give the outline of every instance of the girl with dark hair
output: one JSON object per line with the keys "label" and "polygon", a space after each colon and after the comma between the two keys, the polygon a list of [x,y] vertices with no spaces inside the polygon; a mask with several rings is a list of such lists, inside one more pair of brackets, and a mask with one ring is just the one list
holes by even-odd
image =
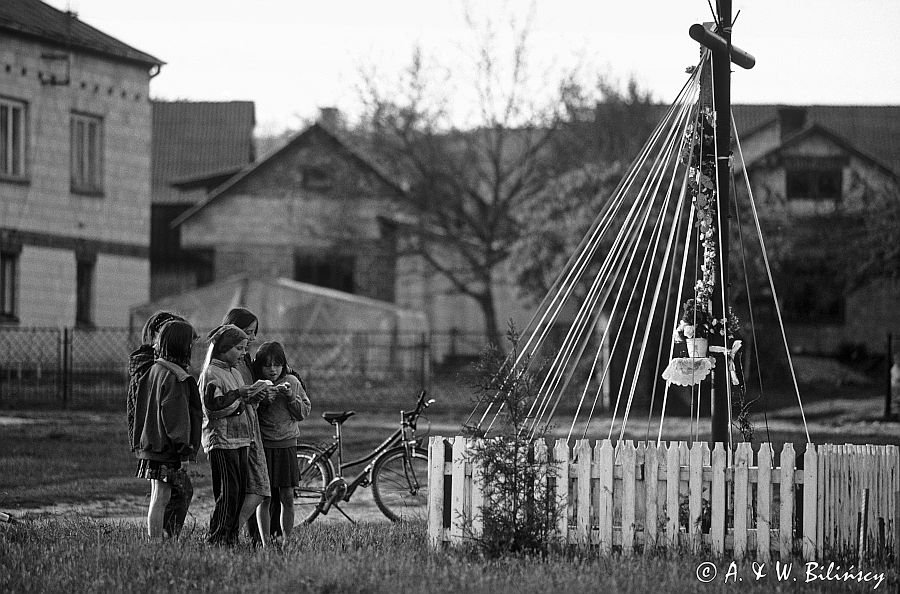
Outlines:
{"label": "girl with dark hair", "polygon": [[[247,415],[251,428],[251,441],[248,453],[248,473],[245,499],[239,515],[241,524],[247,523],[248,532],[252,540],[264,547],[268,545],[270,528],[269,511],[269,499],[271,491],[265,453],[260,432],[256,406],[247,406]],[[232,324],[241,329],[247,337],[247,349],[235,366],[242,376],[245,384],[253,384],[252,359],[249,352],[250,347],[255,340],[259,325],[258,318],[246,308],[237,307],[227,311],[222,324]],[[263,395],[264,399],[275,392],[265,388]]]}
{"label": "girl with dark hair", "polygon": [[172,320],[185,320],[180,316],[172,312],[160,311],[150,316],[145,323],[142,330],[142,344],[129,356],[129,382],[126,405],[129,436],[129,444],[134,452],[135,446],[133,431],[134,423],[135,403],[139,382],[151,368],[156,358],[154,347],[158,333],[165,323]]}
{"label": "girl with dark hair", "polygon": [[258,379],[268,380],[277,386],[274,395],[261,402],[258,412],[259,422],[271,487],[269,510],[272,536],[281,534],[286,540],[290,535],[294,521],[293,488],[299,486],[299,470],[296,443],[300,435],[299,422],[308,416],[312,405],[299,379],[290,373],[283,346],[278,342],[264,342],[258,350],[253,365],[254,376]]}
{"label": "girl with dark hair", "polygon": [[[200,443],[201,413],[199,392],[195,381],[188,371],[195,334],[192,326],[185,321],[172,319],[162,326],[156,339],[158,357],[149,370],[138,382],[132,431],[133,439],[132,445],[139,462],[136,476],[151,480],[151,497],[147,515],[148,534],[151,539],[158,539],[164,535],[177,536],[183,526],[193,493],[185,465],[195,459]],[[174,508],[169,505],[175,494],[180,504]]]}

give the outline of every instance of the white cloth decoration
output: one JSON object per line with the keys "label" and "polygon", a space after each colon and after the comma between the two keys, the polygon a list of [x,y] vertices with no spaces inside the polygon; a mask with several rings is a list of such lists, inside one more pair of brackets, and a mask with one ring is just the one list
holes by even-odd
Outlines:
{"label": "white cloth decoration", "polygon": [[726,354],[726,357],[728,364],[729,373],[731,377],[731,381],[733,385],[740,385],[740,380],[737,374],[735,363],[735,358],[742,345],[741,340],[735,340],[732,345],[731,350],[721,346],[710,346],[708,351]]}
{"label": "white cloth decoration", "polygon": [[706,357],[696,358],[684,357],[672,359],[667,367],[662,374],[662,378],[671,383],[682,386],[689,386],[698,384],[709,375],[711,371],[715,366],[715,360],[711,357]]}

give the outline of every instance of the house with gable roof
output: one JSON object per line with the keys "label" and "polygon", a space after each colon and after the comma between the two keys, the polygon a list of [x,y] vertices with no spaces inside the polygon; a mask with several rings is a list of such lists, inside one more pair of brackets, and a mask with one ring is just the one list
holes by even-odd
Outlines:
{"label": "house with gable roof", "polygon": [[148,84],[164,62],[82,22],[74,13],[60,11],[37,0],[3,0],[0,4],[0,324],[26,326],[121,326],[127,323],[130,305],[147,300],[149,289],[151,109]]}
{"label": "house with gable roof", "polygon": [[900,327],[900,281],[884,278],[856,286],[847,283],[846,243],[865,230],[860,222],[870,207],[865,195],[877,194],[889,200],[900,200],[900,106],[793,106],[737,105],[734,109],[736,127],[740,130],[746,172],[763,220],[776,237],[765,239],[777,254],[776,288],[790,346],[799,352],[830,354],[863,346],[871,352],[882,351],[886,332]]}
{"label": "house with gable roof", "polygon": [[209,191],[225,182],[255,160],[253,132],[255,122],[254,103],[249,101],[207,102],[201,101],[152,101],[151,203],[150,250],[151,281],[150,295],[153,300],[204,285],[212,281],[212,253],[204,249],[184,249],[181,240],[181,228],[171,226],[173,220],[205,199]]}
{"label": "house with gable roof", "polygon": [[249,165],[210,192],[205,199],[175,218],[171,226],[180,229],[182,246],[186,249],[208,251],[212,267],[211,278],[216,281],[247,272],[258,277],[281,277],[394,303],[397,255],[394,228],[385,217],[393,211],[396,198],[404,190],[371,159],[334,127],[318,121],[297,134],[279,149]]}

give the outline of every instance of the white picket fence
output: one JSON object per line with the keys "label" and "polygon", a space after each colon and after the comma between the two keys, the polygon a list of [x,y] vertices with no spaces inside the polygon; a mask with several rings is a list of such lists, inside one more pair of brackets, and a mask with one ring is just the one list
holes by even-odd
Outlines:
{"label": "white picket fence", "polygon": [[[569,478],[555,481],[556,499],[565,504],[565,513],[560,514],[557,539],[572,545],[596,545],[602,553],[619,546],[624,554],[663,548],[707,549],[716,555],[732,554],[736,559],[751,553],[764,562],[775,554],[782,559],[796,554],[807,560],[822,559],[826,553],[857,551],[863,532],[865,549],[871,553],[895,551],[900,539],[900,450],[899,446],[847,445],[807,445],[800,465],[793,444],[787,442],[777,456],[771,444],[761,444],[756,451],[747,443],[738,444],[734,452],[717,443],[711,452],[708,443],[673,442],[662,446],[627,441],[615,446],[608,440],[597,441],[593,448],[588,440],[577,440],[572,448],[562,439],[550,447],[542,440],[535,441],[535,457],[555,466],[554,476]],[[480,470],[469,458],[474,441],[465,437],[430,437],[429,510],[428,531],[432,544],[462,542],[482,530],[480,511],[484,503]]]}

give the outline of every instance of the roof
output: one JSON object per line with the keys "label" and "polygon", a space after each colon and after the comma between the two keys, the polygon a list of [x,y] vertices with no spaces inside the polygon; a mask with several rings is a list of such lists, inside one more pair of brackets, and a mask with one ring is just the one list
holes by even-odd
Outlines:
{"label": "roof", "polygon": [[222,314],[230,308],[240,306],[250,308],[260,319],[260,324],[268,330],[301,329],[305,331],[388,330],[392,327],[402,331],[424,332],[428,329],[427,319],[422,311],[404,308],[393,303],[284,278],[258,277],[242,273],[151,302],[131,307],[131,315],[138,327],[152,312],[163,310],[178,312],[200,329],[210,329],[220,324]]}
{"label": "roof", "polygon": [[290,139],[281,147],[273,151],[258,161],[246,166],[243,170],[209,193],[205,201],[194,206],[172,221],[172,227],[178,226],[211,204],[219,197],[226,193],[238,183],[252,174],[265,164],[275,159],[289,148],[301,142],[312,134],[318,132],[323,133],[341,146],[355,160],[361,165],[372,171],[387,184],[402,193],[404,191],[400,184],[394,180],[379,166],[375,160],[356,147],[352,141],[329,127],[317,122],[297,134]]}
{"label": "roof", "polygon": [[250,101],[215,102],[152,101],[152,131],[151,176],[153,203],[167,203],[183,201],[182,195],[172,184],[189,180],[206,178],[227,171],[234,173],[254,160],[253,130],[255,125],[254,103]]}
{"label": "roof", "polygon": [[871,163],[885,174],[889,176],[895,176],[895,173],[878,159],[861,151],[846,139],[827,128],[815,123],[806,126],[785,138],[778,144],[747,162],[747,168],[751,169],[760,163],[764,163],[769,156],[780,153],[785,149],[797,144],[808,138],[815,136],[821,136],[827,138],[845,151],[863,160]]}
{"label": "roof", "polygon": [[165,63],[153,56],[128,45],[79,20],[75,13],[61,11],[37,0],[1,0],[0,5],[0,30],[19,35],[38,39],[58,45],[146,66],[160,66]]}
{"label": "roof", "polygon": [[[886,167],[896,174],[900,174],[900,106],[863,106],[855,105],[839,106],[813,105],[797,107],[806,107],[806,123],[826,129],[844,140],[863,155]],[[734,105],[733,110],[736,127],[743,137],[747,137],[760,129],[776,122],[779,105]]]}

